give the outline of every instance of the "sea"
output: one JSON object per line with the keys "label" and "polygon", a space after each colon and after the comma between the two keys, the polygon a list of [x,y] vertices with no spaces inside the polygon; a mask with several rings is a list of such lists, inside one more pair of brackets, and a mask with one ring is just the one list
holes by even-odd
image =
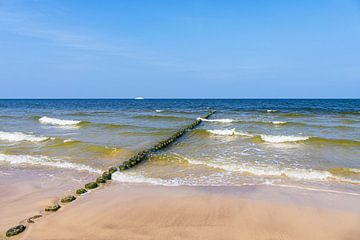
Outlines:
{"label": "sea", "polygon": [[290,188],[300,188],[312,191],[326,191],[360,196],[360,99],[2,99],[0,103],[0,174],[17,171],[21,174],[41,169],[49,174],[60,171],[87,172],[96,175],[112,166],[117,166],[137,152],[152,146],[211,110],[216,110],[215,114],[205,120],[196,128],[189,131],[171,146],[151,156],[149,160],[127,171],[114,174],[114,181],[129,184],[153,184],[169,186],[230,186],[269,185]]}

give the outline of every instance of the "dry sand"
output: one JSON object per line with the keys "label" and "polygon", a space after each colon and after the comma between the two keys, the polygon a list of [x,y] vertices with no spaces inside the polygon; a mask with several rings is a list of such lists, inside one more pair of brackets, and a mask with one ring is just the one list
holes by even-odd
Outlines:
{"label": "dry sand", "polygon": [[357,205],[360,196],[347,196],[335,194],[309,192],[305,191],[267,187],[167,187],[159,186],[127,185],[114,183],[103,189],[97,190],[78,199],[58,212],[40,219],[21,235],[21,239],[39,240],[44,239],[84,239],[88,240],[115,239],[154,239],[158,240],[167,239],[239,239],[290,240],[304,239],[329,240],[333,239],[354,240],[360,239],[360,211]]}

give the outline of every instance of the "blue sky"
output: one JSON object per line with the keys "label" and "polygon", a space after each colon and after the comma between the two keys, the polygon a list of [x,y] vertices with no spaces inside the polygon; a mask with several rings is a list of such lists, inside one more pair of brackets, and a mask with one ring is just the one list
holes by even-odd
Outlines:
{"label": "blue sky", "polygon": [[150,98],[296,98],[309,97],[360,98],[360,1],[341,0],[307,1],[200,1],[174,1],[170,0],[158,1],[100,1],[88,0],[84,1],[10,0],[0,0],[0,98],[131,98],[139,96]]}

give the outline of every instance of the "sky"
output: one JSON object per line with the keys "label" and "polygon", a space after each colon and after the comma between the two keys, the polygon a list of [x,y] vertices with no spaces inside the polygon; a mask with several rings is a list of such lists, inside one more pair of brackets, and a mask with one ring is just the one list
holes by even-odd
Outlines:
{"label": "sky", "polygon": [[93,0],[63,0],[59,1],[39,0],[0,0],[0,98],[132,98],[140,96],[147,98],[360,98],[360,0],[326,0],[308,1],[282,0],[244,1],[166,0],[162,1],[118,0],[97,1]]}

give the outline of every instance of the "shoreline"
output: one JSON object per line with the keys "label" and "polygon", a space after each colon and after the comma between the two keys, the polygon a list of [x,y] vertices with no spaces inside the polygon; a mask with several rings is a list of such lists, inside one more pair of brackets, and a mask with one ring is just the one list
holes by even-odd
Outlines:
{"label": "shoreline", "polygon": [[270,186],[216,187],[164,186],[136,184],[125,184],[114,182],[108,186],[81,197],[76,201],[54,213],[34,221],[24,233],[11,239],[143,239],[275,239],[315,239],[347,239],[356,239],[360,234],[360,208],[357,203],[360,197],[354,196],[347,196],[331,193],[317,193],[295,189],[286,189]]}
{"label": "shoreline", "polygon": [[[218,187],[173,187],[113,184],[106,188],[98,190],[55,214],[40,220],[27,231],[21,239],[188,239],[312,239],[315,235],[317,239],[355,239],[360,233],[358,226],[360,222],[360,209],[336,209],[336,206],[344,206],[350,203],[355,205],[358,198],[338,196],[312,195],[307,192],[278,190],[267,187],[238,187],[234,188]],[[265,199],[270,192],[273,199]],[[328,205],[323,204],[328,201]]]}

